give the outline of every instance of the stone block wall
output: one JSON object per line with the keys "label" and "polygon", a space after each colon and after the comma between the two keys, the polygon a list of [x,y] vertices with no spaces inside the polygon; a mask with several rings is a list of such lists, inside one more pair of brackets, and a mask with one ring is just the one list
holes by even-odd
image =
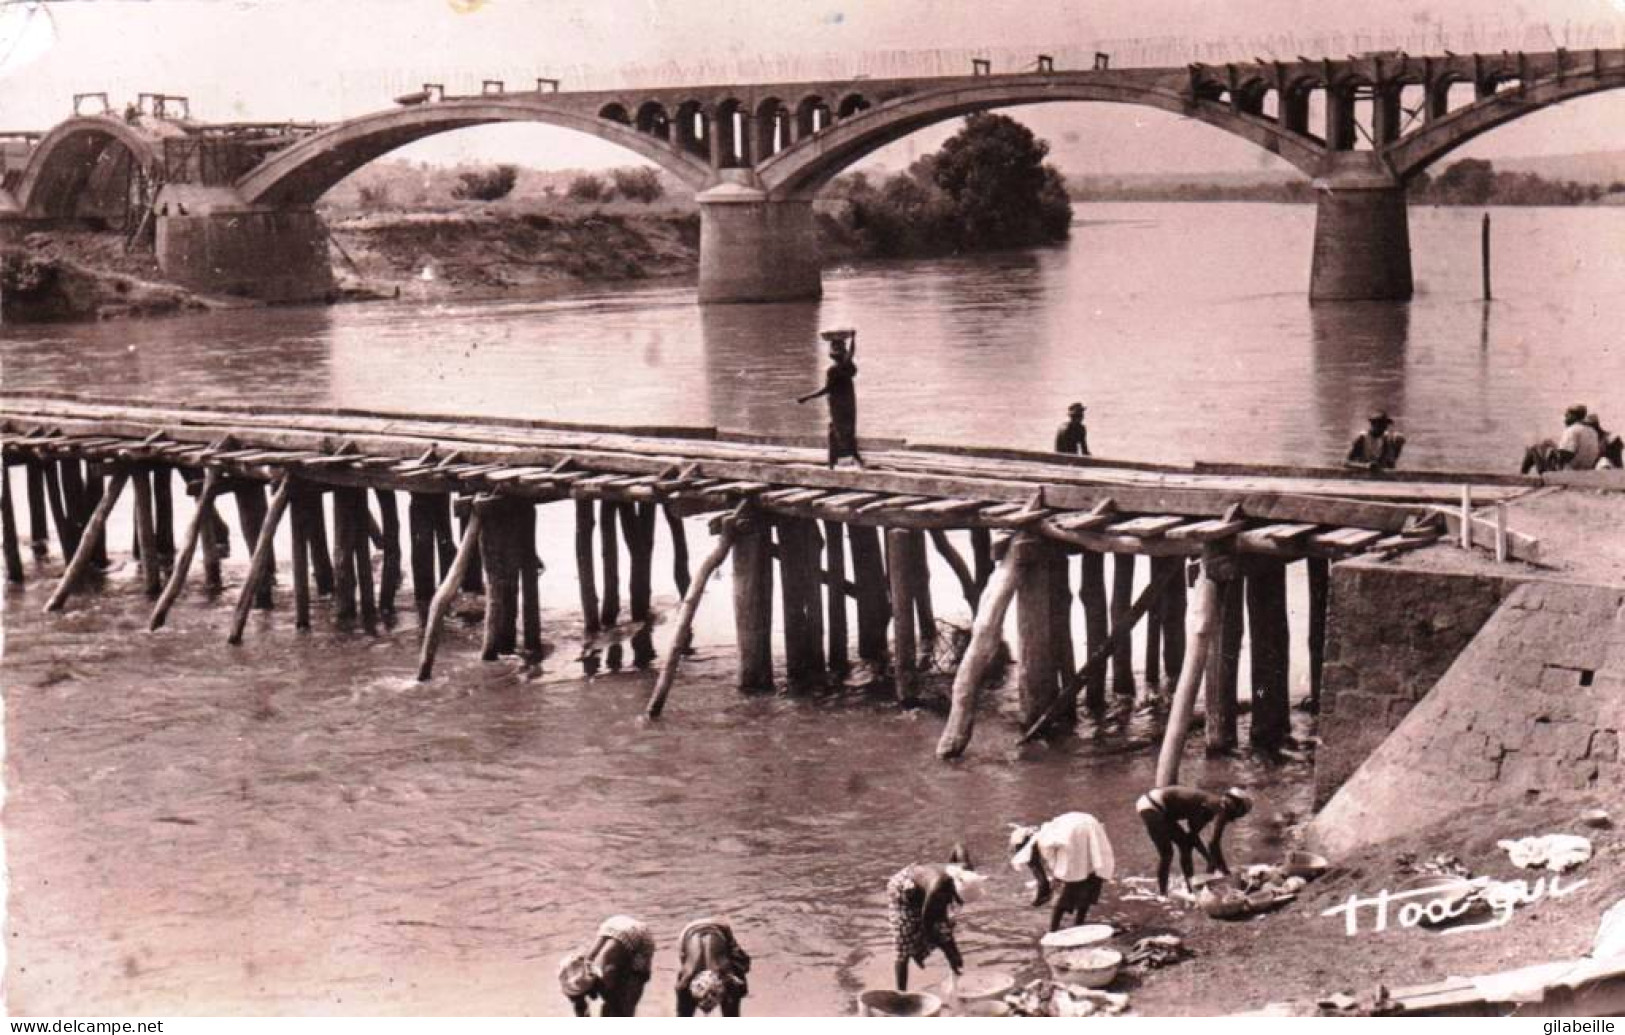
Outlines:
{"label": "stone block wall", "polygon": [[316,301],[328,297],[334,290],[325,226],[315,211],[307,210],[249,210],[160,215],[157,221],[156,255],[167,278],[194,291],[280,302]]}

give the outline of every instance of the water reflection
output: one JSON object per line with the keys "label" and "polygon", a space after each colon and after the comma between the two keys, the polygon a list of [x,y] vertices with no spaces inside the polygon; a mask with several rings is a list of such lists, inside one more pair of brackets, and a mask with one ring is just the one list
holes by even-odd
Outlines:
{"label": "water reflection", "polygon": [[818,337],[822,315],[819,303],[786,303],[763,305],[727,305],[698,307],[704,362],[704,384],[709,424],[724,428],[760,432],[805,432],[809,430],[809,414],[816,420],[818,411],[797,406],[793,400],[821,386],[825,347]]}
{"label": "water reflection", "polygon": [[1406,365],[1410,331],[1410,303],[1382,302],[1318,303],[1310,307],[1316,440],[1304,443],[1303,456],[1329,456],[1345,452],[1348,443],[1365,429],[1369,413],[1385,409],[1403,434],[1407,426],[1406,399]]}

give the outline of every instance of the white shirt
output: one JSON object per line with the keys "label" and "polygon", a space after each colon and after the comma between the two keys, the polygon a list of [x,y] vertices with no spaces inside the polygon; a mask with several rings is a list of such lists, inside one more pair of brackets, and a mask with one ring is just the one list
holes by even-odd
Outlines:
{"label": "white shirt", "polygon": [[1589,425],[1578,421],[1567,426],[1557,447],[1561,450],[1572,454],[1573,458],[1568,467],[1574,470],[1590,470],[1594,468],[1600,456],[1600,445],[1597,433]]}

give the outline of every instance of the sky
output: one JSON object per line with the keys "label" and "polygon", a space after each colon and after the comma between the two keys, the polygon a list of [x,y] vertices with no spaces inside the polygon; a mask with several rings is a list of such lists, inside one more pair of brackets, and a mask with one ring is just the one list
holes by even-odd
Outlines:
{"label": "sky", "polygon": [[[142,91],[188,95],[195,117],[211,120],[332,120],[389,107],[392,97],[427,81],[444,82],[450,92],[477,92],[482,78],[529,84],[537,76],[562,76],[566,86],[599,87],[637,82],[708,81],[749,72],[796,79],[868,67],[881,51],[918,52],[922,66],[957,70],[973,52],[988,52],[998,64],[1041,51],[1080,56],[1107,40],[1117,63],[1175,64],[1196,58],[1352,51],[1444,40],[1458,50],[1625,44],[1625,0],[1423,0],[808,0],[8,0],[0,0],[0,130],[46,128],[70,113],[73,93],[106,91],[116,108]],[[1053,142],[1069,171],[1085,173],[1236,171],[1273,167],[1274,159],[1218,131],[1151,110],[1105,105],[1048,105],[1014,113]],[[435,161],[509,161],[562,168],[631,164],[631,154],[579,134],[535,125],[462,130],[405,148],[400,156]],[[1519,156],[1625,149],[1625,97],[1605,94],[1541,113],[1489,135],[1465,154]],[[920,133],[881,157],[894,166],[940,142],[950,127]]]}

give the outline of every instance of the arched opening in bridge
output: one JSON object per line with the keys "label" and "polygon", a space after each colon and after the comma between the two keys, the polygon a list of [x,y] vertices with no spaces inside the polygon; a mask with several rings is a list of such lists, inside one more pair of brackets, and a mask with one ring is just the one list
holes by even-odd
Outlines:
{"label": "arched opening in bridge", "polygon": [[739,100],[730,98],[718,105],[714,120],[717,149],[715,157],[716,164],[723,168],[747,166],[751,164],[748,119]]}
{"label": "arched opening in bridge", "polygon": [[671,120],[663,105],[652,100],[640,106],[635,123],[636,127],[639,131],[669,142],[671,138]]}
{"label": "arched opening in bridge", "polygon": [[758,106],[755,117],[756,145],[753,149],[758,162],[772,156],[791,144],[794,140],[792,115],[782,100],[776,97],[765,98]]}
{"label": "arched opening in bridge", "polygon": [[677,128],[677,143],[679,147],[698,157],[709,159],[711,130],[708,114],[703,104],[696,100],[689,100],[679,106],[676,122]]}
{"label": "arched opening in bridge", "polygon": [[1382,94],[1371,81],[1362,77],[1350,77],[1341,83],[1333,96],[1339,109],[1335,134],[1328,128],[1328,144],[1338,150],[1372,152],[1379,127],[1378,109],[1383,102]]}
{"label": "arched opening in bridge", "polygon": [[854,93],[847,95],[840,100],[837,110],[837,117],[843,119],[853,116],[871,107],[871,103],[860,94]]}
{"label": "arched opening in bridge", "polygon": [[84,222],[90,229],[130,233],[143,223],[157,188],[157,169],[151,169],[119,138],[109,133],[85,129],[53,143],[27,199],[21,199],[33,216]]}
{"label": "arched opening in bridge", "polygon": [[798,139],[813,135],[829,127],[833,121],[831,110],[823,98],[816,96],[809,96],[799,102],[796,115],[798,131]]}
{"label": "arched opening in bridge", "polygon": [[618,103],[611,103],[603,107],[599,112],[599,117],[626,125],[632,125],[632,120],[624,106]]}

